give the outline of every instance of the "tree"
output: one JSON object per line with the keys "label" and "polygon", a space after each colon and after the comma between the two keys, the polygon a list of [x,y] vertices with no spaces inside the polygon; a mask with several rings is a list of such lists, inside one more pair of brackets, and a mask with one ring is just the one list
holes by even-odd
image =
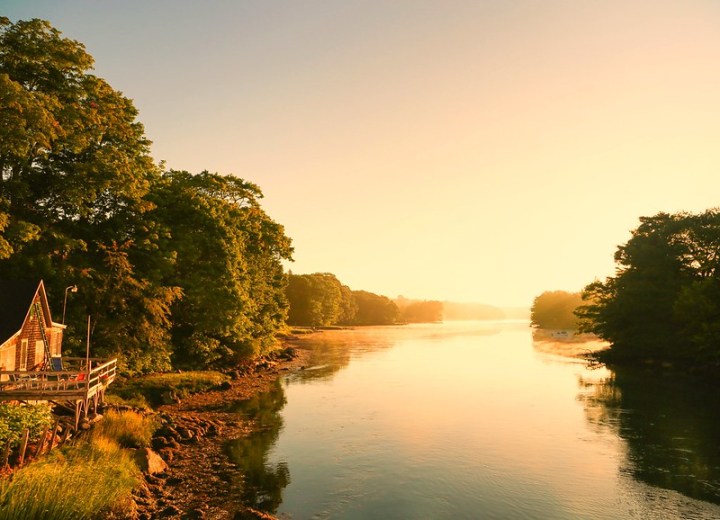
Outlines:
{"label": "tree", "polygon": [[630,240],[616,251],[617,274],[603,282],[597,281],[587,286],[582,294],[585,304],[578,309],[582,330],[595,333],[613,344],[608,355],[618,359],[652,358],[687,364],[708,363],[720,368],[720,345],[717,341],[720,328],[720,316],[715,302],[720,293],[720,212],[714,208],[701,214],[682,213],[672,214],[660,213],[652,217],[642,217]]}
{"label": "tree", "polygon": [[[82,323],[88,313],[96,318],[93,334],[101,341],[98,351],[123,352],[145,369],[167,366],[169,303],[180,295],[174,287],[162,285],[160,276],[172,263],[172,256],[158,248],[159,229],[146,215],[152,206],[145,197],[160,173],[149,154],[149,144],[132,102],[105,82],[89,72],[94,62],[81,43],[65,38],[47,22],[37,19],[12,23],[0,17],[0,234],[0,276],[11,278],[45,278],[53,307],[59,308],[65,286],[77,284],[80,289],[68,311],[69,322]],[[65,339],[69,351],[84,352],[82,327],[71,327]],[[132,323],[141,324],[128,343],[123,335],[112,333]],[[150,309],[157,314],[145,323],[143,313]],[[121,279],[107,279],[108,272],[115,272]],[[127,301],[142,302],[138,305],[126,306]]]}
{"label": "tree", "polygon": [[397,322],[399,315],[399,310],[397,306],[393,301],[386,297],[365,291],[352,291],[358,310],[353,323],[357,325],[389,325]]}
{"label": "tree", "polygon": [[573,312],[582,304],[582,298],[580,293],[572,293],[564,291],[546,291],[535,298],[531,310],[531,324],[537,327],[547,329],[577,329],[578,325],[577,323],[578,319]]}
{"label": "tree", "polygon": [[292,325],[301,325],[317,327],[334,325],[340,323],[349,323],[348,319],[354,319],[354,301],[348,298],[349,288],[343,286],[333,274],[327,273],[316,273],[312,274],[300,275],[289,274],[286,293],[290,305],[288,317],[288,323]]}
{"label": "tree", "polygon": [[173,319],[172,332],[176,361],[184,366],[204,367],[226,365],[264,353],[275,344],[275,333],[285,324],[287,308],[285,296],[285,280],[281,260],[290,258],[292,249],[282,227],[270,219],[260,207],[261,190],[255,185],[236,177],[203,172],[193,175],[185,171],[170,171],[165,173],[149,197],[157,207],[150,216],[169,230],[163,247],[175,253],[174,267],[165,280],[165,284],[179,287],[184,295],[171,306]]}

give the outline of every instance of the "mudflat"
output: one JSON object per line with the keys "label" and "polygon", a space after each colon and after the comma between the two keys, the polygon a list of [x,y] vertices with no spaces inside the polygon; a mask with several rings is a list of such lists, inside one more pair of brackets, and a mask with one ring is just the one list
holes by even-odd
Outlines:
{"label": "mudflat", "polygon": [[162,424],[153,438],[153,449],[164,459],[168,466],[164,471],[145,475],[145,482],[134,494],[135,507],[129,518],[142,519],[168,518],[173,519],[270,519],[275,517],[253,509],[250,504],[242,504],[243,471],[227,457],[224,447],[227,442],[248,436],[258,427],[252,421],[230,410],[233,404],[269,390],[274,382],[281,376],[306,366],[310,351],[300,348],[291,348],[239,369],[231,374],[233,378],[224,389],[199,393],[175,403],[161,406],[157,411]]}

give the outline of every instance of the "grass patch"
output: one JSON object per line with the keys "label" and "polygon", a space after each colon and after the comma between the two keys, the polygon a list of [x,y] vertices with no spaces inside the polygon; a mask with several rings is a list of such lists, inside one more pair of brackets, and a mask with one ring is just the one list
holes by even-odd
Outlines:
{"label": "grass patch", "polygon": [[94,435],[88,442],[54,451],[46,457],[15,472],[11,478],[0,480],[0,517],[4,520],[79,520],[103,517],[101,513],[115,509],[128,501],[131,491],[140,481],[140,472],[129,450],[123,450],[117,442],[104,436]]}
{"label": "grass patch", "polygon": [[130,411],[117,411],[109,410],[103,415],[103,419],[94,426],[91,435],[94,440],[98,438],[105,438],[117,442],[121,447],[128,448],[137,448],[150,447],[152,436],[157,426],[155,419],[151,417],[146,417],[139,413]]}
{"label": "grass patch", "polygon": [[152,406],[157,406],[163,403],[162,395],[166,392],[174,393],[180,400],[192,394],[212,389],[229,380],[229,377],[221,373],[212,371],[197,371],[193,372],[155,374],[133,378],[119,382],[111,388],[113,394],[128,402],[141,398]]}
{"label": "grass patch", "polygon": [[[120,395],[107,393],[105,397],[105,403],[109,405],[127,406],[141,410],[149,410],[152,408],[150,404],[143,395],[137,395],[132,397],[126,398],[121,397]],[[110,391],[114,391],[115,387],[111,387]]]}

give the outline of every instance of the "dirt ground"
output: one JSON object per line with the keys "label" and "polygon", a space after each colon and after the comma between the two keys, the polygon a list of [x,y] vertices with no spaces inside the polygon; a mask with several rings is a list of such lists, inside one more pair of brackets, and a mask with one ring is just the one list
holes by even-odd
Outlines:
{"label": "dirt ground", "polygon": [[130,518],[143,519],[167,518],[172,519],[272,519],[272,516],[253,510],[242,503],[243,473],[226,455],[223,446],[229,441],[247,436],[254,431],[254,423],[228,410],[229,405],[269,390],[277,378],[306,366],[309,352],[301,348],[295,348],[293,359],[276,358],[258,363],[235,374],[227,389],[205,392],[159,408],[158,413],[163,423],[153,440],[153,447],[167,463],[168,468],[154,475],[147,475],[145,484],[135,494],[135,509]]}

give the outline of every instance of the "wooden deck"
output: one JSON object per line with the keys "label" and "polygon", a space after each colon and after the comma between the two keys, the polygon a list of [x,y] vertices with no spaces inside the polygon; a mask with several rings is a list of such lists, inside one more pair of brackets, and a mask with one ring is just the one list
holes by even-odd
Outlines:
{"label": "wooden deck", "polygon": [[84,358],[62,358],[64,370],[60,371],[44,370],[16,371],[0,371],[0,401],[35,401],[40,400],[60,402],[67,401],[83,401],[86,407],[89,400],[97,401],[103,399],[105,390],[116,378],[117,359],[106,359],[92,358],[88,361]]}

